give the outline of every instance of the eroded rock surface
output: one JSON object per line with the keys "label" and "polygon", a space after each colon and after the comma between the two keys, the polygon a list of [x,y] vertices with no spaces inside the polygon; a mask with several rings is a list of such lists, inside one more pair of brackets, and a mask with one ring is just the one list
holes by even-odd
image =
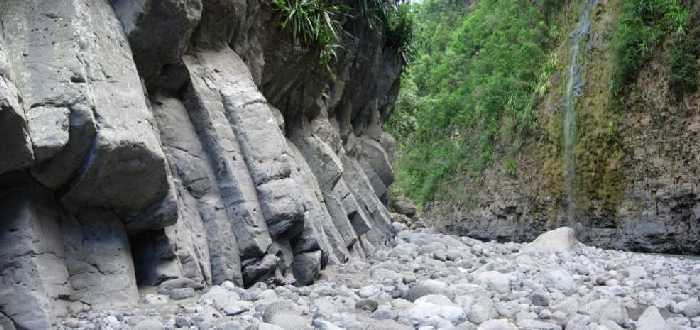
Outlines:
{"label": "eroded rock surface", "polygon": [[[123,308],[137,304],[139,287],[164,285],[166,298],[188,301],[196,290],[224,283],[241,287],[263,282],[279,285],[313,283],[326,267],[365,257],[369,251],[390,242],[395,234],[386,206],[392,175],[393,140],[380,130],[395,98],[403,62],[396,49],[386,46],[384,34],[360,15],[348,15],[338,58],[329,66],[319,65],[318,50],[296,44],[291,34],[280,27],[282,17],[267,1],[249,0],[57,0],[10,0],[0,2],[0,241],[0,324],[7,328],[46,329],[56,325],[56,319],[88,310]],[[227,303],[222,315],[236,315],[252,310],[249,303]],[[158,328],[159,321],[143,319],[128,326],[132,328]],[[268,320],[271,328],[292,316],[283,313]],[[121,321],[108,317],[97,327],[113,327]],[[85,320],[68,320],[64,326],[86,327]],[[151,302],[163,301],[159,295],[140,297]],[[310,320],[289,319],[293,322],[311,325]],[[348,1],[349,10],[358,10],[356,2]]]}

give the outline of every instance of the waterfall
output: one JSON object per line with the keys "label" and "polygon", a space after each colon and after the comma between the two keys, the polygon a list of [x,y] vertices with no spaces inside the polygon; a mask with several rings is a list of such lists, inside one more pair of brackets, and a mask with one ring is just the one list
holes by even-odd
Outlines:
{"label": "waterfall", "polygon": [[568,69],[568,78],[564,100],[565,117],[564,118],[564,128],[565,170],[567,209],[567,218],[568,222],[573,223],[576,204],[575,203],[575,186],[576,164],[575,154],[576,138],[576,98],[581,96],[584,83],[582,77],[580,56],[581,44],[587,37],[590,31],[591,24],[590,19],[591,13],[598,0],[584,0],[585,4],[580,15],[577,27],[570,35],[571,43],[569,68]]}

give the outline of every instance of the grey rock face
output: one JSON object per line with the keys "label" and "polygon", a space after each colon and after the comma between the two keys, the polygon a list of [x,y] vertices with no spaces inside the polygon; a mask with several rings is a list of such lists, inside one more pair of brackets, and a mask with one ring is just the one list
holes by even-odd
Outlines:
{"label": "grey rock face", "polygon": [[[13,83],[6,77],[0,73],[0,132],[2,132],[2,142],[0,152],[3,156],[0,160],[0,174],[25,167],[31,164],[33,160],[33,150],[31,144],[26,120],[23,109],[19,104],[18,93]],[[0,48],[0,56],[2,51]]]}
{"label": "grey rock face", "polygon": [[297,255],[294,258],[294,262],[293,266],[294,274],[298,284],[305,285],[311,284],[320,276],[321,268],[323,267],[322,252],[320,251],[316,251],[314,252],[308,252]]}
{"label": "grey rock face", "polygon": [[267,230],[267,226],[261,212],[255,185],[249,172],[242,153],[241,147],[227,118],[218,85],[211,86],[212,75],[222,67],[229,65],[233,65],[227,55],[235,55],[231,50],[224,50],[222,54],[210,52],[200,54],[196,57],[186,57],[185,61],[189,72],[194,78],[185,104],[201,136],[208,154],[213,158],[214,169],[227,213],[234,223],[233,227],[243,257],[263,255],[272,242]]}
{"label": "grey rock face", "polygon": [[138,299],[134,265],[130,249],[128,235],[125,227],[114,214],[104,211],[86,210],[79,214],[77,219],[66,219],[63,230],[66,259],[66,266],[70,275],[69,281],[73,290],[71,296],[96,308],[114,306],[122,306],[135,304]]}
{"label": "grey rock face", "polygon": [[[190,116],[184,104],[177,99],[171,98],[159,98],[153,107],[161,135],[173,174],[177,176],[185,189],[179,189],[182,206],[177,227],[184,225],[179,231],[185,235],[190,234],[194,244],[194,237],[200,237],[195,247],[201,252],[197,254],[190,253],[191,258],[198,256],[205,264],[200,269],[210,269],[203,272],[210,272],[212,283],[221,283],[230,280],[242,283],[240,268],[239,245],[236,239],[244,235],[234,235],[234,224],[229,218],[214,171],[217,170],[210,163],[208,151],[198,134],[209,134],[207,130],[198,132],[195,125],[207,125],[207,121],[201,122],[194,120],[190,121]],[[248,227],[238,227],[240,232]]]}
{"label": "grey rock face", "polygon": [[[256,282],[313,284],[327,263],[341,265],[353,257],[360,258],[393,239],[394,231],[386,206],[386,190],[392,180],[393,140],[380,130],[396,94],[402,63],[394,49],[385,49],[384,37],[363,18],[352,16],[348,33],[362,37],[347,41],[343,56],[327,70],[318,65],[318,54],[295,43],[288,31],[271,27],[281,24],[277,11],[258,1],[180,0],[57,0],[7,0],[0,3],[0,153],[0,319],[24,329],[54,328],[56,319],[71,313],[93,313],[91,318],[68,320],[64,326],[115,328],[122,320],[112,316],[97,320],[100,310],[133,305],[140,301],[166,306],[168,298],[189,300],[205,287],[218,284],[252,285]],[[253,306],[241,301],[223,306],[207,305],[206,318],[181,319],[179,323],[205,327],[235,327],[240,325],[220,322],[213,315],[231,316],[248,313]],[[283,327],[311,327],[311,320],[286,313],[269,321]],[[129,319],[128,328],[168,328],[176,325],[159,320]],[[161,293],[139,299],[137,287],[160,285]]]}
{"label": "grey rock face", "polygon": [[0,196],[0,222],[2,226],[0,233],[0,275],[2,286],[0,290],[0,304],[3,314],[10,318],[19,328],[38,329],[51,327],[56,317],[67,314],[67,297],[71,291],[68,283],[69,273],[66,267],[66,256],[63,245],[63,238],[61,234],[59,214],[55,210],[50,194],[38,188],[5,190]]}
{"label": "grey rock face", "polygon": [[36,107],[31,109],[28,114],[29,130],[32,140],[36,161],[40,162],[49,159],[63,149],[67,144],[69,140],[69,122],[70,110],[63,107],[52,108],[48,107]]}

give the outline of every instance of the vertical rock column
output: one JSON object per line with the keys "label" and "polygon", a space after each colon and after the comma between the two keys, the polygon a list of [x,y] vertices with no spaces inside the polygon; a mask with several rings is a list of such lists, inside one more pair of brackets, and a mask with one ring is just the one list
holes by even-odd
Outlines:
{"label": "vertical rock column", "polygon": [[[218,146],[217,136],[212,123],[207,120],[205,108],[195,107],[191,119],[188,111],[178,98],[158,97],[154,103],[154,109],[165,149],[174,174],[184,188],[179,190],[181,206],[179,226],[183,223],[191,232],[181,232],[182,235],[189,235],[194,238],[199,234],[205,238],[193,243],[192,247],[204,252],[205,246],[209,256],[201,255],[203,265],[210,264],[212,281],[216,284],[229,280],[242,285],[239,244],[244,252],[261,255],[270,244],[268,237],[262,236],[263,228],[248,227],[241,222],[242,218],[234,218],[232,208],[240,207],[240,204],[225,207],[226,197],[221,194],[220,186],[226,188],[235,184],[226,173],[220,171],[231,167],[225,167],[227,154],[220,154],[215,151],[224,152],[228,150]],[[200,223],[203,227],[205,233],[199,233]],[[241,245],[241,239],[247,239],[245,243]],[[199,136],[195,126],[199,126]],[[209,148],[204,147],[209,143]]]}
{"label": "vertical rock column", "polygon": [[[247,66],[236,53],[227,48],[215,51],[198,51],[195,56],[185,59],[191,77],[193,88],[197,93],[199,100],[207,100],[209,108],[222,108],[233,134],[230,135],[233,142],[226,140],[232,146],[235,153],[234,160],[239,177],[246,178],[251,182],[239,182],[238,189],[247,194],[249,201],[257,203],[269,235],[275,241],[263,259],[252,259],[244,257],[244,278],[248,283],[269,277],[291,277],[290,268],[293,262],[293,249],[291,244],[304,232],[305,213],[309,211],[303,202],[316,196],[305,196],[305,191],[299,189],[298,181],[292,174],[298,167],[285,138],[279,127],[273,111],[257,88]],[[314,245],[325,238],[315,237],[316,242],[308,245]],[[245,190],[253,187],[254,191]]]}
{"label": "vertical rock column", "polygon": [[350,190],[357,200],[364,213],[369,217],[373,228],[365,235],[369,242],[373,244],[384,244],[393,237],[393,229],[391,225],[391,218],[387,209],[379,199],[376,194],[369,179],[356,159],[346,155],[341,155],[345,170],[343,174]]}
{"label": "vertical rock column", "polygon": [[315,250],[312,246],[315,241],[318,244],[320,249],[329,254],[329,261],[335,263],[341,263],[346,261],[350,256],[349,252],[344,241],[335,225],[326,205],[323,193],[310,167],[307,163],[302,154],[294,144],[289,141],[289,147],[298,165],[297,174],[293,173],[293,177],[297,179],[298,185],[304,192],[305,199],[304,203],[306,211],[305,216],[305,229],[301,236],[295,241],[294,250],[295,253],[307,252]]}
{"label": "vertical rock column", "polygon": [[69,275],[64,263],[65,259],[59,214],[49,192],[29,184],[33,187],[0,190],[0,312],[8,317],[20,328],[33,329],[50,329],[56,317],[66,315],[66,309],[71,292],[68,282]]}
{"label": "vertical rock column", "polygon": [[[203,146],[204,151],[213,167],[213,171],[219,192],[239,246],[240,258],[247,261],[258,261],[267,253],[272,243],[272,239],[258,197],[256,187],[245,160],[241,146],[227,117],[220,91],[221,77],[217,75],[216,71],[220,72],[226,63],[208,64],[202,62],[201,53],[196,56],[186,56],[184,60],[190,79],[190,85],[185,92],[184,99],[189,116]],[[227,50],[221,57],[230,56],[234,52]],[[212,51],[209,56],[216,56],[217,53]]]}
{"label": "vertical rock column", "polygon": [[324,110],[309,123],[303,122],[292,137],[307,161],[309,166],[316,178],[323,194],[324,201],[331,216],[335,227],[342,240],[344,249],[350,248],[359,241],[359,237],[372,229],[369,221],[362,211],[348,187],[343,176],[345,170],[341,160],[332,145],[336,145],[335,140],[340,138],[332,134],[333,130]]}
{"label": "vertical rock column", "polygon": [[[57,214],[65,214],[60,224],[51,225],[49,230],[38,231],[35,222],[45,218],[46,212],[38,213],[12,229],[6,220],[0,224],[0,231],[10,230],[7,242],[17,242],[28,237],[34,238],[28,251],[40,251],[41,257],[27,259],[25,254],[2,255],[9,265],[25,264],[38,270],[16,279],[20,287],[30,288],[32,297],[37,303],[16,303],[0,304],[0,312],[17,322],[17,308],[33,307],[31,313],[38,313],[28,328],[50,328],[45,324],[55,315],[60,315],[58,299],[99,306],[135,303],[138,299],[128,231],[158,230],[174,223],[177,219],[175,198],[169,183],[166,163],[128,43],[108,1],[68,0],[47,1],[35,0],[8,0],[0,2],[0,12],[3,60],[0,66],[0,107],[1,125],[9,124],[23,131],[22,144],[31,146],[35,158],[29,162],[27,152],[17,153],[17,164],[3,165],[4,169],[22,167],[44,186],[54,191],[61,204],[54,203],[47,207],[33,205],[40,202],[34,197],[25,209],[50,209]],[[65,290],[55,294],[55,278],[41,275],[45,271],[57,277],[59,267],[66,273]],[[55,254],[65,249],[65,262],[62,254],[46,267],[42,248]],[[10,283],[16,274],[3,273],[0,281]],[[26,112],[26,127],[17,121],[22,111]],[[12,213],[16,221],[29,218],[19,213]],[[17,92],[6,78],[11,75]],[[17,115],[8,115],[11,108]]]}

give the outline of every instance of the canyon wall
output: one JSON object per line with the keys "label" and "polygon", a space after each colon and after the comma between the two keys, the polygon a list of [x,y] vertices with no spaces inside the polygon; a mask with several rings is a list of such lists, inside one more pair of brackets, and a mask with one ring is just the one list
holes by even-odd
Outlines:
{"label": "canyon wall", "polygon": [[[668,61],[671,55],[670,35],[654,49],[650,60],[643,65],[632,82],[625,86],[622,95],[611,95],[611,75],[615,55],[614,36],[620,19],[618,15],[622,1],[595,1],[585,35],[579,46],[581,53],[577,61],[572,61],[574,32],[565,32],[554,53],[552,62],[556,69],[547,82],[548,89],[537,109],[537,128],[532,130],[515,157],[499,157],[478,177],[456,177],[452,185],[460,188],[440,191],[433,202],[426,206],[423,216],[445,231],[487,240],[512,241],[530,241],[549,229],[565,225],[574,227],[583,242],[604,248],[663,253],[700,254],[700,202],[698,174],[700,167],[698,132],[700,128],[700,94],[696,91],[679,96],[674,93],[670,82],[672,74]],[[564,8],[569,24],[559,23],[570,31],[580,28],[583,4],[590,1],[579,1]],[[567,94],[575,95],[574,107],[576,122],[571,131],[574,141],[567,151]],[[700,12],[696,5],[691,11],[689,31],[697,31],[700,21]],[[573,84],[567,84],[573,71],[581,76]],[[578,91],[567,91],[567,85],[580,86]],[[578,61],[579,67],[571,68]]]}
{"label": "canyon wall", "polygon": [[[361,15],[349,15],[343,20],[342,43],[336,59],[328,65],[320,65],[318,48],[298,44],[287,30],[280,27],[282,18],[270,1],[250,0],[7,0],[0,3],[0,220],[0,320],[8,319],[20,328],[49,329],[58,317],[87,308],[109,308],[138,303],[138,287],[156,285],[168,279],[188,278],[202,287],[229,281],[243,287],[259,281],[311,284],[324,266],[363,256],[394,237],[387,207],[387,188],[392,182],[393,139],[381,129],[394,100],[403,63],[396,49],[388,47],[382,30]],[[347,1],[351,11],[357,11],[355,2]]]}

